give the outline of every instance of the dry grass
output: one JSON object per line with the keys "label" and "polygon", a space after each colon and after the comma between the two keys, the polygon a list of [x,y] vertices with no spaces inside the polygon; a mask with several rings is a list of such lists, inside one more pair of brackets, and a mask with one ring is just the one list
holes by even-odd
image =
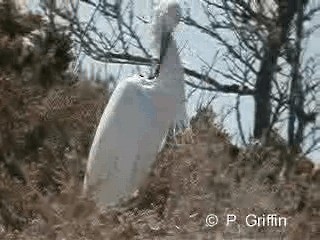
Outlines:
{"label": "dry grass", "polygon": [[[192,127],[186,130],[178,136],[179,146],[169,142],[158,156],[151,173],[137,196],[124,202],[113,208],[97,209],[93,201],[82,196],[81,189],[87,156],[94,132],[109,95],[107,89],[99,84],[89,80],[70,82],[65,66],[71,61],[70,55],[61,55],[54,51],[57,41],[50,41],[51,50],[31,51],[28,57],[28,64],[12,64],[22,55],[23,43],[18,41],[34,28],[23,26],[13,19],[0,18],[0,53],[5,53],[8,57],[0,61],[0,163],[0,239],[136,239],[213,239],[234,238],[269,239],[284,239],[279,236],[284,236],[291,240],[298,239],[319,239],[320,224],[320,173],[309,160],[296,161],[287,179],[282,178],[282,171],[288,156],[278,144],[265,148],[253,145],[247,149],[240,149],[230,143],[229,137],[219,125],[215,124],[212,110],[200,109],[198,114],[191,122]],[[274,213],[289,217],[289,227],[278,229],[264,227],[248,228],[241,221],[249,213],[259,214]],[[206,226],[205,219],[211,212],[223,218],[228,213],[237,214],[240,228],[236,225],[227,228],[222,222],[213,228]],[[17,32],[10,28],[3,29],[3,21],[12,21],[20,26]],[[43,80],[42,67],[54,66],[44,74],[49,75],[50,82]],[[37,15],[20,16],[14,19],[38,19]],[[38,64],[39,59],[48,64],[38,68],[31,67]],[[57,34],[67,43],[63,34]],[[63,50],[69,44],[61,44]],[[19,13],[13,12],[13,17]]]}
{"label": "dry grass", "polygon": [[[59,191],[43,193],[36,186],[38,166],[28,170],[32,180],[25,185],[15,183],[6,176],[1,180],[5,185],[1,193],[6,202],[2,204],[11,207],[12,211],[6,219],[6,229],[3,233],[4,239],[88,239],[219,239],[219,236],[250,237],[257,239],[263,235],[270,239],[270,233],[279,240],[280,233],[275,233],[275,229],[264,227],[250,229],[243,226],[240,230],[220,224],[213,228],[206,227],[205,218],[207,214],[214,213],[220,217],[228,213],[238,214],[240,220],[249,213],[261,214],[266,213],[277,213],[283,216],[290,217],[290,223],[288,228],[281,229],[283,237],[291,233],[290,239],[304,239],[314,231],[311,227],[313,222],[315,227],[320,217],[316,215],[319,210],[319,184],[306,177],[300,172],[287,181],[281,181],[278,177],[279,160],[276,156],[261,149],[249,150],[239,150],[235,157],[235,147],[230,144],[227,135],[219,130],[214,126],[187,130],[178,139],[181,144],[173,148],[169,146],[160,153],[151,175],[136,198],[130,199],[119,206],[102,210],[95,207],[94,203],[87,199],[81,197],[81,180],[74,170],[65,175],[59,170],[58,179],[61,183]],[[69,163],[69,168],[73,169],[74,165]],[[305,237],[296,238],[300,235]]]}

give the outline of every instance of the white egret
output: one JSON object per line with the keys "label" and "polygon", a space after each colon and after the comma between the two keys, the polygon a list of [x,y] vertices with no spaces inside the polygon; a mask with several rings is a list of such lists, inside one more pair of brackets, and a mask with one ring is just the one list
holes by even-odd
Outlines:
{"label": "white egret", "polygon": [[91,192],[97,203],[101,206],[116,204],[121,198],[130,196],[140,185],[150,172],[150,168],[156,157],[159,147],[169,128],[174,122],[184,120],[185,115],[185,107],[184,74],[177,47],[172,33],[179,21],[180,15],[180,7],[175,1],[160,1],[153,26],[153,43],[157,50],[160,57],[160,64],[155,78],[151,79],[136,75],[128,78],[120,82],[113,93],[103,113],[90,150],[84,184],[84,192]]}

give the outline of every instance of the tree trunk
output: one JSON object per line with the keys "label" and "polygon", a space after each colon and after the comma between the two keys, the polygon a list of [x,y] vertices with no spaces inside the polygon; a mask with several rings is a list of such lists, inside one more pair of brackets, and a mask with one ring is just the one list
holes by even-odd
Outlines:
{"label": "tree trunk", "polygon": [[256,92],[254,96],[255,104],[255,108],[254,137],[258,139],[262,137],[264,132],[268,130],[270,126],[271,110],[271,104],[270,97],[272,85],[272,81],[274,74],[276,71],[278,55],[279,55],[279,46],[277,49],[273,49],[270,47],[266,50],[264,58],[261,63],[260,70],[257,78],[256,87]]}
{"label": "tree trunk", "polygon": [[304,136],[304,129],[306,124],[305,120],[301,114],[297,114],[298,113],[304,113],[304,106],[305,98],[304,100],[303,90],[302,77],[300,73],[300,64],[301,47],[301,43],[303,36],[303,17],[304,7],[302,4],[302,0],[297,0],[298,2],[298,8],[296,28],[296,38],[297,36],[295,47],[297,52],[296,53],[296,58],[294,64],[294,73],[293,78],[296,78],[296,97],[297,99],[295,104],[296,104],[295,108],[297,118],[298,122],[298,127],[295,135],[295,139],[294,144],[293,146],[297,148],[302,144]]}
{"label": "tree trunk", "polygon": [[255,138],[260,139],[264,137],[268,138],[268,133],[270,129],[271,107],[271,98],[272,82],[273,78],[276,73],[277,69],[277,62],[280,52],[281,47],[288,41],[287,37],[290,29],[290,25],[298,8],[298,0],[292,1],[289,5],[289,0],[277,0],[278,8],[278,16],[277,16],[275,29],[270,29],[268,41],[263,58],[261,62],[259,73],[257,77],[256,86],[256,92],[254,97],[255,103],[254,135]]}
{"label": "tree trunk", "polygon": [[[289,105],[288,133],[288,143],[291,148],[295,149],[299,149],[300,145],[302,144],[303,140],[304,129],[306,124],[306,120],[304,117],[304,101],[302,79],[300,72],[300,67],[301,43],[303,36],[303,18],[304,6],[302,0],[297,0],[297,10],[296,31],[296,38],[294,46],[294,58],[292,63],[292,70],[291,75],[292,79],[291,83]],[[296,119],[298,123],[297,129],[295,126]]]}

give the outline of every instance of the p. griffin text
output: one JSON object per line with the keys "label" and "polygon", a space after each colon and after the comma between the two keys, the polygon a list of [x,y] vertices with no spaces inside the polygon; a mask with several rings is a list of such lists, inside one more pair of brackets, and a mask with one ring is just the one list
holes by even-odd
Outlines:
{"label": "p. griffin text", "polygon": [[[248,227],[286,227],[288,223],[288,219],[286,217],[282,217],[277,214],[263,214],[259,216],[255,214],[249,214],[244,218],[245,224]],[[227,226],[236,223],[240,224],[238,220],[237,222],[237,216],[233,214],[227,214],[226,223]]]}

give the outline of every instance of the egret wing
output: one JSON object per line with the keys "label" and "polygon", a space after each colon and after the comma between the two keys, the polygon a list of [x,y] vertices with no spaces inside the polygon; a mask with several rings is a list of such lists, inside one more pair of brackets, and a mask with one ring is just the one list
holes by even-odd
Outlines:
{"label": "egret wing", "polygon": [[142,86],[139,81],[135,81],[128,79],[118,85],[110,99],[108,104],[102,116],[90,151],[85,182],[85,191],[88,186],[94,185],[94,192],[100,203],[109,203],[116,202],[122,197],[127,196],[134,191],[146,176],[155,157],[156,152],[161,140],[158,141],[159,129],[155,128],[156,124],[157,112],[152,103],[150,94],[151,90]]}

